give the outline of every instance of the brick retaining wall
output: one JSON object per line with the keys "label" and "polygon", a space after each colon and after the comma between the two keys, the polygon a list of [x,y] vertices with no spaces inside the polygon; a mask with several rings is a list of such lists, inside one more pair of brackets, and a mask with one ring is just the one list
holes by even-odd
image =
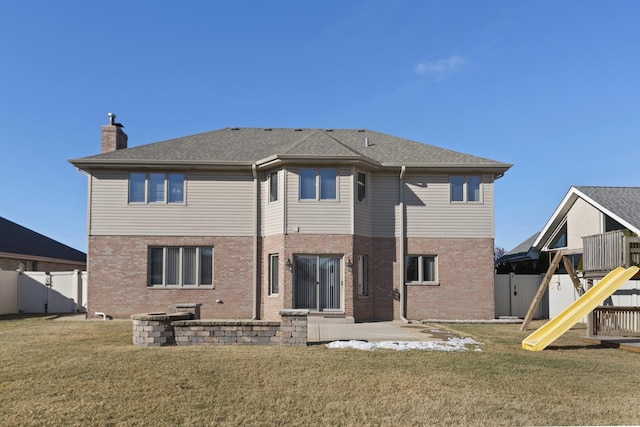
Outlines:
{"label": "brick retaining wall", "polygon": [[246,344],[297,346],[307,346],[307,320],[308,310],[280,310],[281,321],[249,320],[208,320],[194,319],[192,313],[153,314],[139,314],[132,316],[133,324],[133,344],[140,346],[157,346],[180,345]]}

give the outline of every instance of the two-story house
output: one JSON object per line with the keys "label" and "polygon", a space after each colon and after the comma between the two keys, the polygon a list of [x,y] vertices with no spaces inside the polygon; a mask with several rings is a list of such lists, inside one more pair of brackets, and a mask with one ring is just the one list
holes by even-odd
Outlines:
{"label": "two-story house", "polygon": [[164,311],[174,303],[200,303],[203,318],[278,318],[279,310],[287,308],[309,309],[312,314],[352,317],[357,320],[424,319],[486,319],[494,317],[493,257],[494,249],[494,183],[511,165],[368,130],[228,128],[127,149],[127,136],[114,121],[102,128],[102,154],[69,161],[89,175],[89,313],[100,311],[114,317],[127,317],[134,313]]}

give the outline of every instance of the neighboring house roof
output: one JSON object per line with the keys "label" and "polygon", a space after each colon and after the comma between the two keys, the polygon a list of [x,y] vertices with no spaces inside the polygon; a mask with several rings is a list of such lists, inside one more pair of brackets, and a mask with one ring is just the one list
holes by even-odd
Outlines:
{"label": "neighboring house roof", "polygon": [[275,162],[291,160],[324,160],[366,163],[373,167],[421,167],[451,169],[459,168],[487,170],[501,175],[513,165],[491,160],[369,130],[292,129],[226,128],[218,130],[100,154],[69,161],[79,168],[120,167],[131,165],[192,167],[231,167],[271,165]]}
{"label": "neighboring house roof", "polygon": [[86,263],[86,254],[52,239],[17,224],[4,218],[0,217],[0,253],[7,254],[49,258],[61,260],[72,261],[79,263]]}
{"label": "neighboring house roof", "polygon": [[539,249],[539,245],[544,244],[560,224],[577,199],[581,198],[622,225],[635,233],[640,234],[640,187],[607,187],[585,186],[572,186],[542,230],[532,245]]}
{"label": "neighboring house roof", "polygon": [[539,235],[539,231],[521,243],[512,249],[506,252],[503,256],[496,260],[496,263],[503,263],[516,262],[528,260],[533,260],[538,259],[539,254],[533,246],[533,243]]}

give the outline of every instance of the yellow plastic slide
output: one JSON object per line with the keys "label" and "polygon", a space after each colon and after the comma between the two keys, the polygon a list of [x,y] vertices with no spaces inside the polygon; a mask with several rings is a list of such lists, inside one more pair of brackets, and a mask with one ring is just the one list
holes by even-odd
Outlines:
{"label": "yellow plastic slide", "polygon": [[541,351],[572,327],[581,319],[586,316],[598,306],[639,271],[639,267],[633,266],[628,268],[619,267],[608,274],[598,283],[590,289],[560,314],[545,324],[522,341],[522,348],[531,351]]}

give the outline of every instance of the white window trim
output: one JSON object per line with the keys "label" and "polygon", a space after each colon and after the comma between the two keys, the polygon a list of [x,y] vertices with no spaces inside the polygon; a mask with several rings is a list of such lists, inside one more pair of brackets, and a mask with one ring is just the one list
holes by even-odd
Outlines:
{"label": "white window trim", "polygon": [[[439,277],[438,256],[434,254],[420,254],[422,255],[414,254],[408,254],[407,257],[418,257],[418,281],[405,282],[408,285],[420,285],[435,286],[439,286]],[[430,257],[434,258],[435,270],[435,281],[424,281],[423,260],[426,257]]]}
{"label": "white window trim", "polygon": [[[214,272],[215,250],[213,246],[157,246],[149,246],[147,258],[148,269],[147,288],[152,289],[213,289],[215,283]],[[183,276],[183,252],[184,248],[196,248],[196,259],[197,281],[200,282],[201,277],[200,252],[203,247],[212,249],[212,271],[211,284],[207,284],[203,285],[199,283],[192,285],[186,285],[182,284]],[[180,284],[166,284],[168,267],[167,258],[167,248],[180,248],[179,265],[179,270],[178,275]],[[162,249],[163,253],[162,268],[162,284],[152,284],[151,265],[151,249]]]}
{"label": "white window trim", "polygon": [[[339,202],[340,198],[340,176],[338,168],[331,168],[329,167],[325,168],[303,167],[298,171],[300,171],[304,169],[315,170],[315,198],[302,198],[302,176],[301,172],[299,172],[298,181],[298,201],[304,203],[322,202],[323,203],[335,203]],[[321,180],[320,171],[324,169],[331,170],[336,170],[335,192],[336,196],[335,199],[321,199]]]}
{"label": "white window trim", "polygon": [[[483,187],[484,184],[482,175],[452,175],[449,179],[449,188],[450,204],[484,204],[483,195],[484,194]],[[479,188],[479,200],[468,201],[468,178],[475,177],[480,179]],[[459,177],[463,178],[463,201],[456,201],[452,200],[453,190],[452,185],[452,179],[455,177]]]}

